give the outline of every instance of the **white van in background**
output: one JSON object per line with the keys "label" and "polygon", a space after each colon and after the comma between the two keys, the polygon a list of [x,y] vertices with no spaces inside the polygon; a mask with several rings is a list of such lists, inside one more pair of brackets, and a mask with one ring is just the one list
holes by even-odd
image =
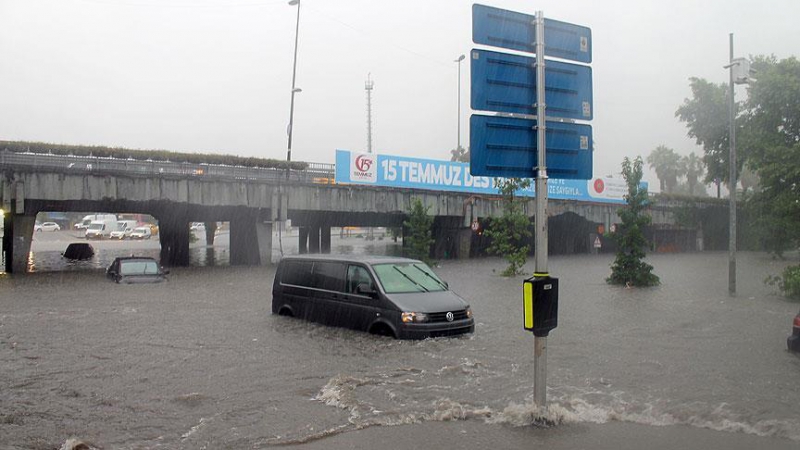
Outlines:
{"label": "white van in background", "polygon": [[110,238],[111,232],[115,231],[118,229],[116,217],[112,220],[99,220],[91,221],[86,229],[85,234],[85,239],[99,239]]}
{"label": "white van in background", "polygon": [[112,214],[91,214],[83,217],[80,222],[75,224],[75,229],[87,229],[92,221],[107,221],[111,220],[116,221],[117,219],[116,215]]}

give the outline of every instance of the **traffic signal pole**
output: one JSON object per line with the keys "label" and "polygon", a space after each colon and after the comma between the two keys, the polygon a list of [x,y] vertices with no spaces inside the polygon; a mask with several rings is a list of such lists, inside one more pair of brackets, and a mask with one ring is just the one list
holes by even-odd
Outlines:
{"label": "traffic signal pole", "polygon": [[[534,277],[549,277],[548,262],[548,237],[547,198],[548,200],[546,157],[546,110],[545,97],[544,18],[542,10],[536,13],[536,88],[537,134],[538,167],[536,171],[535,186],[535,268]],[[547,347],[547,336],[534,336],[534,402],[540,408],[546,407]]]}

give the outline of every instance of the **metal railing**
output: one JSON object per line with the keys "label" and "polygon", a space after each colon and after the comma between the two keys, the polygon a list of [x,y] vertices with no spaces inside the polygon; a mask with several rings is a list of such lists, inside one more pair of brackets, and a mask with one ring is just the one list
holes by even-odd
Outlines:
{"label": "metal railing", "polygon": [[37,153],[22,153],[3,150],[0,154],[0,168],[5,167],[24,169],[34,169],[79,174],[115,174],[154,177],[162,177],[211,178],[224,180],[287,181],[313,183],[331,183],[335,173],[335,164],[309,162],[307,168],[301,170],[281,168],[265,168],[231,165],[142,160],[101,157],[47,154]]}

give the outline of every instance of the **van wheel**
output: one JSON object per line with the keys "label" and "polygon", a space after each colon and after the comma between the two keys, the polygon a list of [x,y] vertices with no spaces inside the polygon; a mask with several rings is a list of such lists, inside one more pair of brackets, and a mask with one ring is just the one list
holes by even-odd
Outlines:
{"label": "van wheel", "polygon": [[279,310],[278,315],[280,316],[293,317],[294,315],[290,309],[286,307],[284,307]]}
{"label": "van wheel", "polygon": [[396,338],[392,329],[387,325],[383,323],[376,323],[370,327],[369,333],[381,336],[386,336]]}

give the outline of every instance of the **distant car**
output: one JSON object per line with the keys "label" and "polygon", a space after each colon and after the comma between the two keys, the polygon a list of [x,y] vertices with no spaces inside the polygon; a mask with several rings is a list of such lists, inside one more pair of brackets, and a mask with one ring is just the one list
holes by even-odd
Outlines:
{"label": "distant car", "polygon": [[130,235],[130,239],[150,239],[152,234],[150,226],[145,226],[141,227],[138,227],[133,230]]}
{"label": "distant car", "polygon": [[128,257],[117,257],[106,270],[106,276],[117,283],[157,283],[165,280],[169,271],[162,269],[153,258],[132,256]]}
{"label": "distant car", "polygon": [[124,230],[115,230],[117,231],[112,231],[110,234],[110,239],[117,239],[121,240],[126,238],[126,231]]}
{"label": "distant car", "polygon": [[193,222],[190,227],[190,230],[195,231],[204,231],[205,229],[205,224],[202,222]]}
{"label": "distant car", "polygon": [[57,223],[53,222],[46,222],[39,224],[35,225],[35,231],[39,232],[43,231],[47,231],[51,232],[56,231],[60,231],[60,227]]}
{"label": "distant car", "polygon": [[122,240],[130,237],[133,232],[134,227],[127,226],[123,226],[123,227],[110,233],[110,239],[117,239]]}
{"label": "distant car", "polygon": [[787,340],[787,344],[789,351],[794,352],[800,352],[800,312],[795,317],[793,321],[793,331],[791,336]]}
{"label": "distant car", "polygon": [[90,244],[86,243],[72,243],[67,246],[66,250],[61,254],[64,258],[72,260],[84,260],[91,259],[95,253],[93,248]]}

